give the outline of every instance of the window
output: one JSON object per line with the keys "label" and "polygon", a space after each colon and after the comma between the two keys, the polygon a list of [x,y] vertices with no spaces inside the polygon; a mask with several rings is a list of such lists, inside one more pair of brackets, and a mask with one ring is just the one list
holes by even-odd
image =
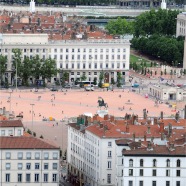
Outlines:
{"label": "window", "polygon": [[57,59],[57,55],[54,55],[54,59]]}
{"label": "window", "polygon": [[102,60],[103,59],[103,55],[100,55],[100,59]]}
{"label": "window", "polygon": [[56,170],[57,170],[58,167],[56,166],[58,166],[57,163],[53,163],[53,169]]}
{"label": "window", "polygon": [[170,181],[166,181],[166,186],[170,186]]}
{"label": "window", "polygon": [[129,169],[129,176],[133,176],[133,169]]}
{"label": "window", "polygon": [[55,152],[53,154],[53,159],[58,159],[58,154],[59,153]]}
{"label": "window", "polygon": [[48,174],[44,174],[44,182],[48,182]]}
{"label": "window", "polygon": [[112,63],[112,68],[114,68],[114,63]]}
{"label": "window", "polygon": [[140,167],[143,167],[143,159],[140,159]]}
{"label": "window", "polygon": [[143,169],[140,169],[139,175],[142,176],[143,176]]}
{"label": "window", "polygon": [[78,49],[78,52],[80,52],[80,49]]}
{"label": "window", "polygon": [[18,174],[18,182],[22,182],[22,174]]}
{"label": "window", "polygon": [[64,59],[63,58],[63,55],[60,55],[60,60]]}
{"label": "window", "polygon": [[156,186],[156,181],[152,181],[152,186]]}
{"label": "window", "polygon": [[118,49],[118,52],[120,52],[120,49]]}
{"label": "window", "polygon": [[101,49],[100,52],[103,52],[103,49]]}
{"label": "window", "polygon": [[94,72],[94,75],[97,75],[97,72]]}
{"label": "window", "polygon": [[83,69],[87,68],[86,67],[85,63],[83,63]]}
{"label": "window", "polygon": [[115,55],[112,55],[112,59],[113,61],[115,57],[113,56]]}
{"label": "window", "polygon": [[126,59],[126,57],[127,56],[123,55],[123,59]]}
{"label": "window", "polygon": [[176,170],[176,176],[179,177],[180,177],[181,173],[181,171],[180,170]]}
{"label": "window", "polygon": [[89,69],[91,69],[91,63],[89,63]]}
{"label": "window", "polygon": [[170,160],[168,158],[166,161],[166,166],[169,167],[170,167]]}
{"label": "window", "polygon": [[152,171],[152,176],[156,176],[156,170],[154,168]]}
{"label": "window", "polygon": [[108,161],[108,169],[111,169],[111,161]]}
{"label": "window", "polygon": [[5,136],[5,130],[1,130],[1,136]]}
{"label": "window", "polygon": [[80,63],[78,63],[77,66],[78,69],[80,69]]}
{"label": "window", "polygon": [[133,181],[129,181],[129,186],[133,186]]}
{"label": "window", "polygon": [[95,60],[97,60],[97,55],[95,55]]}
{"label": "window", "polygon": [[55,50],[53,51],[57,53],[57,49],[53,49]]}
{"label": "window", "polygon": [[18,163],[18,170],[22,170],[22,165],[23,167],[22,163]]}
{"label": "window", "polygon": [[181,163],[179,159],[177,161],[177,167],[180,167]]}
{"label": "window", "polygon": [[30,182],[31,181],[30,177],[31,178],[30,174],[26,174],[26,182]]}
{"label": "window", "polygon": [[27,152],[26,155],[26,159],[31,159],[31,152]]}
{"label": "window", "polygon": [[49,153],[45,152],[44,154],[44,158],[45,160],[49,159]]}
{"label": "window", "polygon": [[123,52],[126,52],[126,49],[123,49]]}
{"label": "window", "polygon": [[[86,59],[86,55],[83,55],[83,59],[85,60]],[[90,60],[90,57],[89,58]]]}
{"label": "window", "polygon": [[53,174],[52,179],[53,182],[57,182],[57,174]]}
{"label": "window", "polygon": [[109,183],[110,185],[111,181],[111,174],[107,174],[107,183]]}
{"label": "window", "polygon": [[48,163],[44,163],[44,169],[47,170],[48,168]]}
{"label": "window", "polygon": [[124,159],[122,157],[122,164],[123,166]]}
{"label": "window", "polygon": [[95,69],[97,69],[97,63],[95,63],[94,66]]}
{"label": "window", "polygon": [[10,152],[6,152],[6,159],[11,159],[11,153]]}
{"label": "window", "polygon": [[133,160],[131,158],[129,161],[129,167],[133,167]]}
{"label": "window", "polygon": [[176,186],[180,186],[180,181],[176,181]]}
{"label": "window", "polygon": [[8,173],[9,174],[5,174],[5,180],[6,182],[10,182],[10,174]]}
{"label": "window", "polygon": [[170,175],[170,170],[166,170],[166,176],[169,177]]}
{"label": "window", "polygon": [[66,49],[66,53],[67,52],[70,50]]}
{"label": "window", "polygon": [[110,59],[109,58],[109,55],[106,55],[106,60]]}
{"label": "window", "polygon": [[23,153],[22,152],[18,152],[18,158],[19,160],[23,159]]}
{"label": "window", "polygon": [[13,135],[13,130],[8,130],[8,134],[9,136]]}
{"label": "window", "polygon": [[108,157],[112,157],[112,152],[110,151],[108,151]]}
{"label": "window", "polygon": [[39,174],[35,174],[35,182],[39,182]]}
{"label": "window", "polygon": [[156,167],[157,165],[157,163],[156,159],[153,159],[153,167]]}
{"label": "window", "polygon": [[74,60],[74,55],[72,55],[72,60]]}
{"label": "window", "polygon": [[100,69],[104,68],[103,67],[103,64],[101,62],[100,64]]}
{"label": "window", "polygon": [[26,169],[29,170],[31,169],[31,163],[27,163],[26,165]]}
{"label": "window", "polygon": [[35,159],[40,159],[40,154],[41,153],[37,152],[35,154]]}
{"label": "window", "polygon": [[143,186],[143,181],[139,181],[139,186]]}
{"label": "window", "polygon": [[66,55],[66,60],[68,60],[68,55]]}
{"label": "window", "polygon": [[106,63],[106,68],[108,68],[108,63]]}
{"label": "window", "polygon": [[19,137],[20,135],[21,137],[21,129],[18,129],[17,133]]}
{"label": "window", "polygon": [[120,55],[117,55],[117,59],[120,60]]}
{"label": "window", "polygon": [[39,163],[35,163],[35,169],[39,169],[40,166]]}
{"label": "window", "polygon": [[6,170],[10,170],[11,164],[10,163],[6,163]]}
{"label": "window", "polygon": [[72,49],[72,52],[74,52],[74,49]]}
{"label": "window", "polygon": [[108,147],[111,147],[112,146],[112,142],[108,142]]}
{"label": "window", "polygon": [[77,59],[80,60],[80,55],[77,55]]}

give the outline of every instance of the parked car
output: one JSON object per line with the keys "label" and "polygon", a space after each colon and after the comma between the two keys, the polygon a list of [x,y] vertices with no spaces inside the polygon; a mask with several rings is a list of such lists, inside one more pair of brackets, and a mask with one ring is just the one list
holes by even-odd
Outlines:
{"label": "parked car", "polygon": [[53,87],[49,90],[53,91],[57,91],[59,90],[55,87]]}
{"label": "parked car", "polygon": [[93,85],[89,85],[85,87],[85,90],[88,91],[94,91],[94,86]]}
{"label": "parked car", "polygon": [[73,87],[69,84],[68,84],[63,87],[65,88],[71,88]]}

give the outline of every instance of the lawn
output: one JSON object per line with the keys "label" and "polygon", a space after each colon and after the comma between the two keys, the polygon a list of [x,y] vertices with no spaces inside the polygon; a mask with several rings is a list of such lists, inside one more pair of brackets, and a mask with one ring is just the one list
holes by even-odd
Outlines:
{"label": "lawn", "polygon": [[146,62],[147,67],[150,67],[151,63],[151,61],[145,59],[140,57],[141,56],[136,56],[131,54],[130,57],[130,63],[132,63],[136,62],[138,65],[141,64],[142,61],[143,63]]}

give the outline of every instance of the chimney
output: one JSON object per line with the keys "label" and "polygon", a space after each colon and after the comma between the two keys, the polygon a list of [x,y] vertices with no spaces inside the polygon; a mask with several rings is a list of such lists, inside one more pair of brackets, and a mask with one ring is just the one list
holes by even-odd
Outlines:
{"label": "chimney", "polygon": [[160,116],[161,119],[163,119],[163,111],[161,111]]}
{"label": "chimney", "polygon": [[149,118],[147,121],[147,124],[151,125],[149,124],[151,124],[151,120]]}
{"label": "chimney", "polygon": [[110,121],[113,122],[114,122],[114,116],[110,116]]}
{"label": "chimney", "polygon": [[164,140],[165,136],[164,137],[164,133],[161,133],[161,140]]}
{"label": "chimney", "polygon": [[146,109],[143,109],[143,119],[146,119],[147,117]]}
{"label": "chimney", "polygon": [[180,121],[179,120],[179,112],[176,112],[175,117],[176,122]]}
{"label": "chimney", "polygon": [[163,121],[160,121],[160,127],[159,131],[160,133],[164,133],[164,125]]}
{"label": "chimney", "polygon": [[148,125],[147,128],[147,133],[150,134],[151,133],[150,129],[150,125]]}
{"label": "chimney", "polygon": [[149,141],[147,146],[147,150],[153,150],[152,147],[151,142]]}
{"label": "chimney", "polygon": [[157,123],[157,118],[155,116],[154,121],[154,125],[158,124]]}
{"label": "chimney", "polygon": [[109,118],[108,114],[104,115],[104,120],[108,120]]}
{"label": "chimney", "polygon": [[134,143],[135,141],[135,133],[133,133],[132,136]]}
{"label": "chimney", "polygon": [[144,140],[146,143],[146,137],[147,139],[146,133],[145,131],[144,136]]}
{"label": "chimney", "polygon": [[103,128],[103,123],[99,122],[100,129],[101,128]]}
{"label": "chimney", "polygon": [[169,150],[171,151],[175,150],[174,143],[172,141],[169,145]]}
{"label": "chimney", "polygon": [[127,123],[126,128],[126,133],[129,133],[129,125]]}
{"label": "chimney", "polygon": [[168,125],[168,136],[170,137],[172,134],[172,124],[170,122]]}

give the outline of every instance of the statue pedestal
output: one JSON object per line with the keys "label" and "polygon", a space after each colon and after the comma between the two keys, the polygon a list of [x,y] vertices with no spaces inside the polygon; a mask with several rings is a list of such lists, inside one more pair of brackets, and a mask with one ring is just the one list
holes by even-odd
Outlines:
{"label": "statue pedestal", "polygon": [[97,114],[101,117],[103,118],[105,114],[106,116],[108,114],[108,110],[97,110]]}

